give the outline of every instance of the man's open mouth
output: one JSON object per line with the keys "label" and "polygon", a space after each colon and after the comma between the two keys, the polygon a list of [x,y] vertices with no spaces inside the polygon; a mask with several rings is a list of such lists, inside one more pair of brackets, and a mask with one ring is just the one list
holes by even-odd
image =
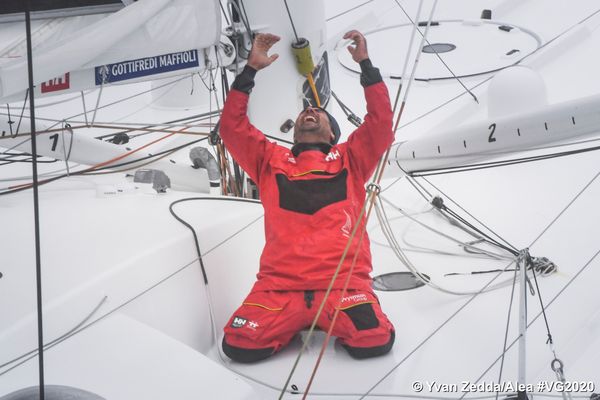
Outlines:
{"label": "man's open mouth", "polygon": [[305,115],[303,122],[309,122],[316,123],[318,122],[316,118],[314,116],[310,115],[306,116]]}

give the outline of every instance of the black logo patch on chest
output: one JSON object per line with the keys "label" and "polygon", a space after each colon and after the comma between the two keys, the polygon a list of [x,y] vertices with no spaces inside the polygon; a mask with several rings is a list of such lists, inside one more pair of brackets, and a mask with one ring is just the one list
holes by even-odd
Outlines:
{"label": "black logo patch on chest", "polygon": [[347,199],[347,181],[348,173],[345,168],[339,173],[331,178],[304,179],[300,180],[291,180],[283,174],[277,174],[276,179],[279,191],[279,205],[282,209],[311,215],[323,208],[334,203]]}

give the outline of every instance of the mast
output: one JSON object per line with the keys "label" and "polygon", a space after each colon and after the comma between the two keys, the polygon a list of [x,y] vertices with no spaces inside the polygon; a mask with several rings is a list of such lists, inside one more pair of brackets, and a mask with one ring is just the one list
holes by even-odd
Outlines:
{"label": "mast", "polygon": [[275,45],[272,52],[280,54],[278,60],[256,75],[256,83],[249,101],[248,112],[251,122],[264,132],[292,141],[292,131],[283,132],[280,128],[290,118],[293,122],[304,106],[303,99],[306,87],[308,89],[307,79],[298,72],[297,62],[291,46],[296,40],[295,31],[299,37],[306,38],[310,43],[314,63],[316,67],[314,73],[316,82],[323,107],[327,104],[329,93],[329,82],[328,69],[325,64],[326,50],[326,39],[325,10],[323,2],[319,0],[291,0],[287,2],[293,21],[292,25],[283,0],[245,0],[243,3],[249,25],[255,32],[270,32],[281,37],[280,42]]}

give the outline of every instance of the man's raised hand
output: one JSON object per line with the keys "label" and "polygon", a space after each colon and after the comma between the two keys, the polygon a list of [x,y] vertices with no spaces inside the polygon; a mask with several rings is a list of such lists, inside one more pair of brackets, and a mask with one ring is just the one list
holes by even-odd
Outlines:
{"label": "man's raised hand", "polygon": [[268,52],[274,44],[280,40],[280,37],[269,33],[260,33],[255,36],[250,53],[248,58],[247,65],[257,70],[263,69],[271,64],[279,57],[278,54],[268,55]]}
{"label": "man's raised hand", "polygon": [[364,60],[369,58],[366,41],[365,37],[359,31],[355,30],[351,30],[342,37],[345,39],[349,39],[353,40],[353,44],[347,47],[348,50],[352,56],[353,60],[358,63]]}

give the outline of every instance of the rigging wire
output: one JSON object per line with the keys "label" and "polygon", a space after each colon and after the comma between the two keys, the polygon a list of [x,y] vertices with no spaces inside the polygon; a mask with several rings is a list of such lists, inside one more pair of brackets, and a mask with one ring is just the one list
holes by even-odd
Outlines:
{"label": "rigging wire", "polygon": [[542,231],[532,242],[529,247],[536,243],[553,225],[571,206],[590,186],[598,177],[600,174],[600,170],[575,196],[559,213]]}
{"label": "rigging wire", "polygon": [[[14,155],[4,158],[0,158],[0,162],[3,162],[0,166],[7,165],[15,163],[31,163],[33,158],[30,153],[23,153],[25,154]],[[40,160],[40,158],[44,156],[37,156],[38,159],[37,164],[48,164],[55,163],[59,160],[54,159],[52,160]],[[24,159],[14,159],[12,158],[17,157],[27,157]]]}
{"label": "rigging wire", "polygon": [[[71,172],[71,176],[76,175],[83,175],[89,172],[104,171],[102,170],[112,169],[140,162],[149,159],[153,159],[170,152],[174,152],[191,145],[208,139],[205,137],[200,139],[169,149],[153,154],[133,160],[115,164],[111,164],[95,168],[86,168],[79,171]],[[29,189],[31,187],[27,185],[19,185],[19,187],[11,189],[10,188],[0,192],[0,196],[7,195]],[[52,182],[69,176],[66,174],[62,174],[45,179],[39,183],[40,185]],[[118,173],[122,171],[114,171]]]}
{"label": "rigging wire", "polygon": [[510,244],[506,246],[492,238],[456,213],[452,210],[442,204],[440,210],[449,214],[454,220],[458,221],[479,234],[483,239],[489,243],[498,247],[510,253],[514,256],[518,256],[518,252],[514,246]]}
{"label": "rigging wire", "polygon": [[[184,135],[208,135],[208,133],[202,132],[196,132],[192,131],[180,132],[179,130],[165,129],[156,129],[145,127],[131,127],[118,125],[100,124],[88,125],[90,126],[83,125],[75,126],[71,126],[71,130],[90,128],[112,129],[119,130],[123,133],[135,131],[141,131],[149,133],[176,133]],[[61,127],[49,130],[37,131],[35,136],[39,136],[44,134],[57,132],[60,133],[65,129]],[[196,125],[180,125],[172,125],[175,127],[182,127],[188,129]],[[31,132],[18,134],[18,137],[29,136]],[[11,151],[25,142],[22,142],[5,151]],[[9,138],[4,138],[0,137],[0,144],[2,139],[11,139]],[[116,134],[104,135],[107,136],[113,136]],[[159,124],[153,126],[164,126]],[[136,135],[133,137],[137,137],[141,135]]]}
{"label": "rigging wire", "polygon": [[[401,360],[396,364],[359,399],[360,400],[364,399],[374,389],[386,379],[399,367],[456,316],[460,312],[481,293],[495,280],[502,274],[498,273],[477,293],[475,294],[462,305],[423,340],[415,347]],[[566,289],[576,279],[581,275],[600,253],[600,248],[565,285],[553,298],[546,306],[547,309]],[[473,384],[477,384],[482,377],[501,359],[502,355],[500,355]],[[528,329],[538,318],[541,314],[541,312],[527,324]],[[518,340],[518,336],[506,349],[505,353],[511,349]],[[465,392],[459,400],[463,399],[467,392]],[[489,397],[496,397],[494,395]]]}
{"label": "rigging wire", "polygon": [[[572,30],[579,25],[584,23],[596,15],[600,13],[600,8],[569,27],[551,39],[517,61],[512,65],[519,65],[521,62],[537,53]],[[468,93],[465,90],[454,97],[446,101],[399,127],[401,129],[406,127],[442,108],[466,94]],[[472,90],[484,84],[493,78],[493,75],[470,87],[471,91]]]}
{"label": "rigging wire", "polygon": [[[92,116],[91,125],[93,125],[94,124],[97,113],[101,98],[104,87],[107,82],[107,78],[108,74],[106,68],[109,68],[105,66],[106,67],[101,67],[100,72],[102,76],[102,81],[99,90],[95,106],[93,112]],[[85,117],[87,121],[87,114]]]}
{"label": "rigging wire", "polygon": [[[388,148],[377,166],[375,173],[375,180],[367,186],[368,195],[358,220],[362,221],[364,210],[368,207],[365,218],[365,226],[361,229],[361,233],[359,241],[359,247],[363,239],[366,232],[366,222],[369,218],[374,204],[376,205],[378,196],[381,189],[379,185],[390,153],[390,148]],[[393,132],[395,132],[402,115],[414,76],[420,57],[420,53],[418,53],[414,61],[410,77],[404,94],[404,98],[397,117]],[[333,322],[328,331],[326,340],[316,363],[307,388],[304,397],[308,394],[308,391],[320,362],[323,356],[326,344],[330,338],[333,328]],[[358,255],[358,251],[354,257],[343,288],[341,298],[344,298]],[[426,37],[430,27],[437,4],[437,0],[435,0],[431,9],[426,28],[421,41],[421,47]],[[354,229],[348,241],[348,247],[356,235],[356,229]],[[396,99],[393,112],[394,113],[397,105],[397,101],[400,95],[401,88],[400,86]],[[345,258],[345,252],[343,253],[338,270]],[[335,312],[334,321],[339,313],[339,306]],[[322,311],[320,309],[315,319],[316,320]],[[329,288],[333,286],[334,280],[333,278]],[[327,291],[325,298],[329,295]],[[326,302],[324,298],[322,305]],[[312,328],[308,336],[312,333]],[[421,6],[418,7],[420,12]]]}
{"label": "rigging wire", "polygon": [[[187,75],[177,79],[166,83],[132,95],[115,101],[98,107],[98,110],[106,108],[127,101],[136,97],[140,96],[169,85],[173,85],[182,80],[187,78]],[[83,113],[79,113],[66,118],[60,119],[54,119],[42,118],[36,117],[37,120],[47,120],[55,122],[43,132],[52,132],[53,128],[61,124],[66,120],[72,120],[77,117],[83,115]],[[14,149],[20,145],[25,143],[30,139],[25,139],[25,140],[4,151],[9,151]],[[0,112],[0,115],[7,115],[5,114]],[[60,132],[61,128],[55,130]]]}
{"label": "rigging wire", "polygon": [[[452,314],[449,319],[445,321],[406,356],[387,373],[360,398],[362,399],[365,397],[384,380],[396,369],[413,354],[454,317],[459,312],[469,303],[489,286],[493,281],[499,277],[502,272],[499,272],[495,277],[482,288],[479,292],[475,294],[462,306],[458,309],[456,313]],[[599,171],[592,179],[558,215],[542,232],[532,243],[532,245],[544,234],[577,199],[591,184],[600,174]],[[569,282],[567,286],[591,263],[600,252],[600,249]],[[547,307],[557,298],[555,297],[546,307]],[[528,326],[538,318],[540,314],[528,325]],[[515,339],[509,348],[516,343]],[[562,293],[566,287],[566,286],[558,293]],[[478,380],[485,375],[486,371]],[[465,392],[461,398],[463,398],[466,393]],[[498,358],[494,363],[498,361]],[[489,367],[491,369],[493,365]]]}
{"label": "rigging wire", "polygon": [[[170,85],[174,85],[184,79],[186,79],[189,77],[186,75],[160,85],[143,91],[114,101],[97,107],[97,110],[101,110],[121,103],[143,95]],[[83,113],[78,113],[66,118],[60,119],[55,120],[55,124],[49,127],[48,129],[51,129],[60,124],[64,120],[72,120],[85,114]]]}
{"label": "rigging wire", "polygon": [[[20,128],[21,122],[23,118],[24,110],[29,96],[30,90],[30,88],[29,87],[26,91],[25,97],[21,111],[19,118],[19,119],[16,130],[14,133],[16,136],[18,133]],[[12,133],[12,128],[11,130],[11,135]],[[31,107],[30,105],[30,109],[32,109]]]}
{"label": "rigging wire", "polygon": [[89,124],[89,122],[87,116],[87,110],[85,100],[85,96],[83,90],[80,92],[81,94],[82,105],[84,112],[85,125],[88,126]]}
{"label": "rigging wire", "polygon": [[409,176],[407,176],[407,180],[416,188],[416,186],[419,186],[422,191],[426,193],[428,197],[424,196],[424,197],[429,203],[434,196],[418,181],[413,177]]}
{"label": "rigging wire", "polygon": [[[480,104],[479,103],[478,99],[474,93],[469,89],[465,85],[457,75],[453,71],[443,59],[436,49],[432,47],[433,51],[439,60],[444,66],[465,90],[467,92],[472,96],[476,103]],[[404,8],[398,0],[394,0],[395,2],[400,8],[406,17],[414,26],[419,26],[411,18]],[[425,42],[429,45],[431,44],[426,38]],[[420,35],[424,34],[417,28]]]}
{"label": "rigging wire", "polygon": [[[588,267],[596,258],[600,253],[600,248],[591,257],[579,270],[559,291],[548,303],[545,308],[548,309],[558,298]],[[496,358],[491,364],[477,379],[473,384],[477,384],[495,365],[507,351],[508,351],[518,342],[520,335],[517,336],[511,343],[507,348],[505,352]],[[527,330],[542,314],[541,310],[527,325]],[[467,392],[466,392],[457,400],[462,400],[466,396]]]}
{"label": "rigging wire", "polygon": [[[299,363],[300,359],[306,348],[317,324],[318,319],[322,313],[327,299],[333,287],[333,284],[337,278],[350,247],[365,214],[367,202],[366,200],[365,202],[350,235],[341,257],[341,258],[331,279],[323,299],[320,304],[314,319],[311,325],[305,341],[295,360],[295,361],[286,381],[280,393],[279,399],[281,399],[283,396]],[[368,199],[372,197],[374,192],[371,190],[368,191]],[[341,297],[345,297],[343,293]]]}
{"label": "rigging wire", "polygon": [[[227,3],[230,5],[230,14],[232,23],[232,27],[234,27],[235,18],[234,9],[235,7],[235,11],[245,28],[248,35],[252,38],[252,31],[249,22],[245,13],[241,8],[237,1],[238,0],[231,0]],[[246,45],[242,39],[241,43],[243,48],[245,52],[249,53],[251,51],[246,46]],[[236,54],[239,54],[238,48],[237,50],[238,41],[235,41],[236,47]],[[236,33],[239,33],[239,29],[238,31],[236,27]],[[237,61],[237,55],[236,58]]]}
{"label": "rigging wire", "polygon": [[[199,124],[199,122],[210,118],[210,116],[218,114],[222,110],[214,110],[216,111],[196,114],[192,116],[169,121],[161,123],[143,123],[139,122],[135,123],[119,122],[120,125],[126,126],[130,125],[135,128],[141,126],[142,129],[156,127],[166,127],[170,128],[182,126],[182,124],[178,124],[178,122],[187,122],[188,124],[183,126],[192,126],[189,123],[195,123],[194,126],[201,126],[207,124]],[[107,138],[111,138],[116,135],[122,133],[127,133],[137,129],[126,128],[124,131],[95,136],[95,139],[103,140]],[[113,123],[111,122],[97,122],[95,126],[110,125]],[[146,133],[129,136],[133,138],[145,135]],[[71,122],[77,122],[76,120]],[[212,126],[209,123],[208,126]]]}
{"label": "rigging wire", "polygon": [[[68,331],[49,342],[44,345],[44,349],[45,351],[63,339],[71,335],[84,325],[95,314],[106,301],[108,298],[108,296],[104,296],[100,301],[84,319]],[[0,369],[4,368],[33,354],[33,358],[37,356],[38,348],[31,350],[0,365]],[[12,366],[5,370],[0,372],[0,376],[1,376],[21,365],[25,362],[32,358],[31,356],[22,362]]]}
{"label": "rigging wire", "polygon": [[[403,252],[394,237],[393,232],[390,227],[387,235],[386,236],[395,253],[405,266],[418,277],[426,284],[431,286],[437,289],[436,285],[432,284],[429,279],[422,278],[419,272],[408,260],[403,254],[401,256],[397,254]],[[550,223],[538,236],[530,245],[529,247],[533,246],[541,236],[542,237],[548,230],[581,195],[597,178],[600,174],[600,170],[577,194],[567,205],[564,209],[559,212],[559,213]],[[398,208],[396,209],[412,220],[425,227],[434,231],[451,240],[456,240],[453,238],[449,237],[444,234],[427,227],[419,221],[405,213],[402,209]],[[382,225],[382,229],[386,224],[387,217],[384,213],[384,218],[380,218],[380,224]],[[481,224],[493,233],[493,231],[484,224],[479,221],[477,221]],[[469,224],[471,228],[475,228],[478,233],[483,234],[480,230]],[[551,341],[551,336],[548,327],[548,334]],[[505,250],[510,251],[510,249],[503,247]],[[495,245],[500,245],[500,244],[494,241]],[[460,221],[468,224],[468,221]],[[494,233],[497,236],[504,241],[500,236]],[[383,200],[389,202],[389,201],[382,197]],[[456,205],[457,203],[451,199]],[[489,236],[484,234],[486,238]],[[535,270],[533,273],[535,274]],[[540,299],[541,302],[541,296]],[[542,307],[543,310],[543,304]],[[434,186],[430,183],[434,187]]]}
{"label": "rigging wire", "polygon": [[[201,141],[206,140],[206,137],[193,142],[187,143],[172,149],[168,149],[155,154],[150,154],[142,158],[124,163],[112,165],[92,171],[87,172],[83,172],[79,175],[91,176],[92,175],[107,175],[116,173],[120,173],[142,168],[172,155],[184,148]],[[122,168],[120,167],[128,165],[130,164],[135,164],[127,168]],[[147,162],[141,162],[147,159]]]}
{"label": "rigging wire", "polygon": [[225,19],[227,25],[231,25],[231,23],[227,15],[227,13],[223,5],[221,0],[219,0],[219,3],[222,14]]}
{"label": "rigging wire", "polygon": [[[43,312],[42,287],[41,254],[40,213],[39,204],[38,182],[37,159],[37,149],[35,117],[35,105],[33,89],[34,87],[34,80],[31,29],[30,1],[26,2],[25,18],[26,16],[26,34],[28,77],[28,89],[27,93],[31,92],[31,96],[29,96],[30,111],[31,145],[32,152],[33,198],[35,257],[36,295],[37,330],[38,352],[38,387],[40,400],[45,400],[44,340],[43,335]],[[22,114],[17,128],[17,132],[21,122]]]}
{"label": "rigging wire", "polygon": [[[501,384],[504,364],[506,351],[507,351],[507,345],[511,316],[512,307],[514,298],[514,293],[515,291],[518,268],[514,268],[514,274],[509,305],[507,315],[507,319],[503,345],[502,358],[499,373],[498,380],[498,384]],[[499,393],[496,393],[496,400],[498,400]]]}
{"label": "rigging wire", "polygon": [[368,0],[358,5],[344,11],[340,13],[326,19],[326,22],[328,22],[339,17],[344,15],[348,13],[364,6],[376,0]]}
{"label": "rigging wire", "polygon": [[[173,277],[189,267],[190,266],[196,264],[197,258],[190,262],[141,292],[130,299],[110,310],[105,314],[92,321],[78,329],[64,336],[52,343],[47,345],[45,352],[66,340],[95,325],[128,305],[152,290]],[[7,371],[0,372],[0,376],[34,358],[38,356],[37,353],[28,357],[16,365],[12,367]]]}
{"label": "rigging wire", "polygon": [[333,90],[332,89],[331,94],[338,104],[341,110],[343,111],[347,118],[354,126],[359,127],[362,122],[362,120],[348,107],[339,99]]}
{"label": "rigging wire", "polygon": [[251,29],[251,25],[248,17],[244,3],[244,0],[239,0],[239,2],[241,6],[241,10],[243,13],[243,17],[245,21],[248,31],[249,35],[250,34],[252,33]]}
{"label": "rigging wire", "polygon": [[[474,217],[440,190],[434,186],[443,196],[447,197],[487,230],[493,234],[506,244],[507,246],[502,244],[483,232],[454,211],[448,208],[442,201],[438,201],[415,179],[407,175],[407,179],[416,190],[427,202],[434,205],[438,211],[447,218],[450,223],[456,225],[461,229],[475,237],[480,238],[493,245],[507,251],[515,256],[518,254],[515,247],[498,235],[492,230],[480,221]],[[475,235],[471,232],[461,226],[461,224],[465,225],[479,234],[480,236]],[[425,196],[421,191],[421,189],[426,192],[429,197]],[[446,215],[444,211],[450,214],[451,215]]]}
{"label": "rigging wire", "polygon": [[[526,163],[569,156],[600,150],[600,146],[594,146],[585,148],[566,151],[562,152],[546,154],[506,160],[494,161],[483,163],[472,164],[463,166],[450,167],[435,169],[413,171],[409,173],[410,176],[415,177],[419,177],[441,175],[487,169]],[[548,146],[541,149],[548,149],[565,146],[569,146],[578,143],[571,143],[554,146]],[[397,164],[400,168],[399,161],[396,161]]]}
{"label": "rigging wire", "polygon": [[299,37],[297,33],[296,28],[294,24],[290,10],[287,3],[287,0],[283,0],[284,2],[285,7],[292,27],[296,42],[299,42]]}
{"label": "rigging wire", "polygon": [[[409,44],[401,74],[402,78],[399,85],[396,95],[393,107],[393,113],[395,116],[402,89],[403,88],[408,66],[408,63],[412,49],[417,28],[416,24],[413,24],[409,41]],[[420,17],[421,9],[424,1],[420,0],[417,10],[416,17],[417,21]],[[403,107],[400,108],[399,115],[401,115],[403,111]],[[395,133],[398,120],[395,125],[394,132]],[[411,78],[409,78],[409,85],[411,81]],[[405,92],[405,99],[407,95]]]}
{"label": "rigging wire", "polygon": [[[530,247],[538,241],[548,230],[571,206],[587,189],[596,179],[600,174],[600,170],[584,187],[558,214],[542,231],[531,243],[529,246]],[[528,327],[543,313],[545,317],[545,311],[564,290],[579,275],[595,258],[600,252],[600,249],[584,266],[565,286],[546,306],[545,309],[542,305],[542,311],[527,326]],[[478,378],[478,381],[494,366],[498,359]],[[518,338],[513,342],[509,348],[517,342]],[[551,336],[548,329],[549,339]]]}
{"label": "rigging wire", "polygon": [[[200,259],[196,258],[171,274],[127,301],[87,324],[85,324],[97,311],[107,298],[106,295],[102,300],[90,314],[81,322],[71,330],[45,345],[45,351],[51,348],[69,338],[89,328],[97,323],[128,305],[142,296],[185,270],[196,263]],[[257,200],[234,198],[196,197],[177,200],[171,204],[170,209],[177,203],[194,200],[222,201],[233,201],[260,204]],[[260,216],[224,239],[205,252],[204,256],[209,254],[248,228],[264,216]],[[0,377],[11,370],[37,356],[37,354],[34,354],[7,370],[0,372]],[[0,365],[0,369],[31,354],[34,350],[8,362]],[[211,322],[215,327],[214,318],[214,313],[211,316]],[[212,314],[212,301],[209,301],[209,309]],[[178,216],[172,215],[179,220]],[[172,214],[176,214],[173,209]],[[215,332],[215,339],[217,337]],[[257,380],[247,377],[253,380]]]}
{"label": "rigging wire", "polygon": [[[359,400],[363,399],[367,396],[381,383],[388,377],[409,358],[444,327],[446,325],[468,305],[477,297],[500,276],[501,276],[502,272],[498,273],[476,293],[474,294],[452,314],[437,327],[405,356],[405,357],[392,367],[387,373],[362,395]],[[505,269],[510,267],[511,264],[507,265]]]}
{"label": "rigging wire", "polygon": [[[510,243],[488,226],[463,207],[456,201],[436,186],[429,180],[424,177],[423,178],[427,183],[441,194],[447,199],[449,200],[465,213],[498,239],[503,242],[508,246],[514,248]],[[484,236],[489,237],[488,234]]]}
{"label": "rigging wire", "polygon": [[[532,268],[536,291],[539,301],[545,325],[547,334],[546,344],[549,344],[552,353],[554,357],[554,359],[551,364],[551,369],[555,370],[555,372],[559,373],[554,367],[555,361],[558,361],[560,365],[559,370],[560,368],[560,375],[562,375],[562,362],[558,358],[557,354],[554,348],[553,336],[552,336],[548,320],[546,313],[546,307],[545,307],[541,296],[541,292],[539,286],[536,274],[534,268]],[[527,257],[526,262],[533,267],[533,264],[528,254]]]}
{"label": "rigging wire", "polygon": [[[7,122],[9,126],[10,136],[12,136],[13,135],[12,126],[14,122],[12,120],[9,103],[6,104],[8,116],[8,122]],[[3,136],[4,136],[5,132],[3,130],[2,135]]]}

